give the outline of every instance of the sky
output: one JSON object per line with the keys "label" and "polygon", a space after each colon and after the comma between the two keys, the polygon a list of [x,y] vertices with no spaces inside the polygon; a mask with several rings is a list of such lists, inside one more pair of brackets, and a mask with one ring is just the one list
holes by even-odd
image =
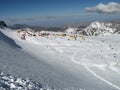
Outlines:
{"label": "sky", "polygon": [[77,24],[87,22],[97,21],[113,20],[119,20],[120,18],[120,0],[0,0],[0,20],[4,20],[8,24],[27,24],[32,25],[51,26],[62,26],[72,24]]}

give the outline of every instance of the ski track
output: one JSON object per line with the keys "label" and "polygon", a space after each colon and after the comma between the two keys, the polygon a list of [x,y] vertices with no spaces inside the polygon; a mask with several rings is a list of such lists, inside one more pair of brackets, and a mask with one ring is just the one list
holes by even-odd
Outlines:
{"label": "ski track", "polygon": [[119,90],[120,90],[120,87],[116,85],[115,85],[112,83],[106,80],[98,75],[91,69],[85,64],[84,63],[84,67],[93,75],[97,78],[111,86]]}
{"label": "ski track", "polygon": [[98,75],[91,69],[89,67],[87,64],[81,62],[79,63],[75,60],[75,57],[78,51],[78,50],[74,52],[71,58],[72,62],[76,63],[76,64],[80,64],[84,66],[88,72],[89,72],[94,76],[102,81],[115,88],[119,90],[120,90],[120,87],[105,79]]}

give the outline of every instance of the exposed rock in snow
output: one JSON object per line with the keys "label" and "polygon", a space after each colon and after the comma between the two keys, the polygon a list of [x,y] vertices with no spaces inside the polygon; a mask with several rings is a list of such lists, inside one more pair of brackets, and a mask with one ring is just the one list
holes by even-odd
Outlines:
{"label": "exposed rock in snow", "polygon": [[34,82],[32,80],[28,79],[24,79],[15,77],[5,74],[4,73],[0,71],[0,90],[40,90],[41,86],[42,87],[40,83]]}
{"label": "exposed rock in snow", "polygon": [[117,31],[116,26],[111,23],[109,23],[97,22],[99,21],[91,23],[88,27],[84,29],[87,35],[90,36],[94,36],[107,35],[113,34],[115,34],[113,33]]}
{"label": "exposed rock in snow", "polygon": [[7,27],[6,23],[4,21],[0,21],[0,28]]}

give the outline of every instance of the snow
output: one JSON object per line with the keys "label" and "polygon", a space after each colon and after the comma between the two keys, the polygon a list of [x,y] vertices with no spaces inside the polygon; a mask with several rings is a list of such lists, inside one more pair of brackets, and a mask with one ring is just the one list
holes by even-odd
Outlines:
{"label": "snow", "polygon": [[76,33],[78,29],[79,28],[72,28],[70,27],[64,31],[68,32],[66,33]]}
{"label": "snow", "polygon": [[116,30],[116,26],[112,25],[112,23],[107,23],[96,21],[98,22],[94,22],[89,25],[89,26],[85,28],[85,32],[86,32],[88,36],[96,36],[94,35],[98,36],[102,35],[103,36],[110,35],[114,33],[117,29]]}
{"label": "snow", "polygon": [[[21,55],[25,55],[25,61],[20,65],[24,66],[23,63],[25,63],[29,66],[26,69],[23,66],[20,70],[25,69],[24,75],[29,71],[29,75],[31,72],[33,77],[30,77],[34,80],[36,80],[35,76],[40,77],[41,77],[38,81],[45,85],[49,82],[50,86],[51,86],[58,89],[68,88],[68,90],[72,88],[74,90],[78,89],[83,90],[120,90],[120,76],[119,78],[120,72],[120,42],[119,37],[120,37],[119,33],[118,35],[111,34],[108,36],[86,36],[84,42],[81,37],[81,36],[78,35],[76,40],[72,39],[68,40],[70,33],[66,33],[67,35],[63,37],[61,36],[53,36],[53,34],[57,34],[59,33],[51,32],[49,30],[50,35],[48,36],[38,36],[37,34],[40,32],[30,32],[37,35],[35,36],[31,36],[25,35],[25,40],[21,40],[20,37],[23,33],[24,31],[20,33],[15,32],[17,31],[9,30],[3,30],[1,29],[0,31],[14,41],[13,43],[19,46],[18,50],[16,49],[15,48],[15,52],[19,51],[19,48],[23,54],[19,54]],[[98,21],[97,23],[93,23],[92,27],[97,28],[101,28],[101,23],[100,25]],[[11,88],[15,88],[15,84],[12,83],[10,84]],[[37,59],[33,59],[29,61],[30,57],[34,57]],[[106,27],[111,25],[112,24],[108,24]],[[2,58],[1,64],[4,59],[4,58]],[[111,32],[109,28],[110,33],[112,33],[112,30]],[[26,52],[28,56],[25,54]],[[21,61],[17,60],[17,62]],[[29,62],[28,64],[25,62]],[[46,66],[42,66],[42,64],[44,65]],[[14,67],[18,68],[17,66]],[[8,67],[7,64],[6,67]],[[38,70],[41,69],[40,71]],[[18,81],[19,83],[19,78]]]}
{"label": "snow", "polygon": [[12,89],[17,90],[34,90],[32,89],[37,90],[38,90],[42,89],[41,84],[34,82],[28,79],[24,80],[25,79],[15,77],[5,74],[2,72],[0,72],[0,90],[14,90]]}

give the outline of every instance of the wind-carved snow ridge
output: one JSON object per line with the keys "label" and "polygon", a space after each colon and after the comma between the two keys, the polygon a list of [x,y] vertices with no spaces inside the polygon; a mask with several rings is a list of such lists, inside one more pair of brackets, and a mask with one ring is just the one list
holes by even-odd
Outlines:
{"label": "wind-carved snow ridge", "polygon": [[36,82],[34,82],[29,79],[24,79],[15,77],[5,74],[4,73],[0,71],[0,90],[40,90],[40,88],[42,88],[41,84]]}

